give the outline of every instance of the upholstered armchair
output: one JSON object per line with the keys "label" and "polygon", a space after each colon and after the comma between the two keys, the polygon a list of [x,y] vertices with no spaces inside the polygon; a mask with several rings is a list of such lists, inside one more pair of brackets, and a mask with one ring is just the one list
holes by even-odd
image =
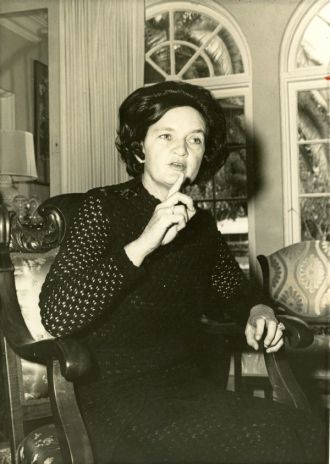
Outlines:
{"label": "upholstered armchair", "polygon": [[306,241],[291,245],[276,251],[268,256],[260,255],[258,259],[262,269],[264,290],[269,297],[276,312],[281,315],[286,314],[296,317],[308,324],[314,335],[313,343],[308,347],[299,351],[291,349],[288,353],[295,374],[304,385],[311,399],[317,402],[317,397],[321,398],[323,406],[330,410],[330,241]]}
{"label": "upholstered armchair", "polygon": [[[72,214],[77,208],[81,200],[81,194],[68,194],[51,198],[41,205],[35,215],[24,223],[17,215],[8,213],[4,207],[0,207],[0,318],[2,362],[5,390],[5,401],[7,421],[7,429],[11,444],[12,462],[16,464],[93,464],[93,458],[90,444],[74,393],[74,381],[88,372],[90,361],[89,352],[75,338],[55,339],[50,337],[41,324],[38,303],[40,287],[64,237]],[[298,408],[309,409],[308,402],[291,372],[285,357],[285,351],[265,356],[274,399]],[[217,347],[235,351],[235,360],[239,359],[238,351],[243,339],[243,330],[231,323],[225,324],[203,320],[207,334],[217,339]],[[297,321],[295,317],[283,316],[282,320],[286,326],[288,338],[295,347],[306,346],[312,342],[313,336],[305,323]],[[236,387],[239,387],[240,364],[236,362]],[[219,358],[219,351],[214,349],[213,358]],[[222,356],[223,360],[229,360],[229,356]],[[225,362],[225,371],[229,364]]]}

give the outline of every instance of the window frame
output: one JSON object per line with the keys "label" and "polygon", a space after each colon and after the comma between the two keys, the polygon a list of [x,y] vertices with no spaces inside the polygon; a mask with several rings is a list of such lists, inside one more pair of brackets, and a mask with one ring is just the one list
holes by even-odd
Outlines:
{"label": "window frame", "polygon": [[251,58],[246,40],[242,33],[238,24],[226,10],[218,4],[211,0],[207,1],[201,1],[191,0],[183,1],[169,0],[165,1],[159,0],[146,0],[146,21],[156,14],[160,8],[164,10],[173,11],[181,8],[184,9],[190,8],[198,12],[209,16],[211,12],[215,15],[214,18],[222,21],[223,25],[231,34],[237,46],[240,51],[243,63],[244,72],[239,74],[232,74],[224,76],[217,76],[190,80],[188,79],[184,82],[192,82],[198,85],[204,86],[207,80],[207,88],[212,89],[220,86],[228,87],[239,86],[251,80]]}
{"label": "window frame", "polygon": [[301,241],[301,225],[299,179],[299,147],[297,137],[298,114],[297,109],[297,97],[299,91],[329,87],[329,81],[325,79],[330,73],[329,66],[296,67],[296,59],[299,46],[306,28],[315,15],[327,4],[330,0],[318,0],[311,6],[304,2],[296,9],[284,34],[280,57],[280,77],[281,111],[282,153],[283,199],[284,246]]}

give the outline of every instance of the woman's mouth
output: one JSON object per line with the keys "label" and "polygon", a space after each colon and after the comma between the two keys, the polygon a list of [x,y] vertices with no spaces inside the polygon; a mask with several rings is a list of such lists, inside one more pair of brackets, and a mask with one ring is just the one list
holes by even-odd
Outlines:
{"label": "woman's mouth", "polygon": [[186,170],[186,164],[181,162],[172,162],[171,164],[170,162],[170,167],[174,168],[174,169],[182,172]]}

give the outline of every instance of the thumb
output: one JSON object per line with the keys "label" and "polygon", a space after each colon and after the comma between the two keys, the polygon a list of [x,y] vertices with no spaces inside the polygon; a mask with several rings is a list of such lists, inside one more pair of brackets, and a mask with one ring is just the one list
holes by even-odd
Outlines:
{"label": "thumb", "polygon": [[179,191],[183,183],[185,178],[185,174],[184,173],[180,173],[177,179],[170,189],[168,193],[167,199],[168,198],[175,193]]}

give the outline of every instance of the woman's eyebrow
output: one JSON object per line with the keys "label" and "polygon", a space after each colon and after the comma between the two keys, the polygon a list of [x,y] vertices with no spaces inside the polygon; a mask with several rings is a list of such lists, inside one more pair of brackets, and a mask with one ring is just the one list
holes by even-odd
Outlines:
{"label": "woman's eyebrow", "polygon": [[[175,128],[169,127],[163,127],[159,128],[154,128],[155,133],[156,132],[160,132],[164,131],[173,132],[175,131]],[[199,129],[194,129],[189,132],[189,134],[196,133],[200,133],[204,135],[205,135],[205,131],[206,130],[202,129],[197,128]]]}
{"label": "woman's eyebrow", "polygon": [[200,133],[204,135],[205,135],[205,130],[203,129],[194,129],[196,130],[192,130],[191,133]]}
{"label": "woman's eyebrow", "polygon": [[154,128],[155,132],[168,131],[172,132],[176,129],[169,127],[161,127],[159,128]]}

